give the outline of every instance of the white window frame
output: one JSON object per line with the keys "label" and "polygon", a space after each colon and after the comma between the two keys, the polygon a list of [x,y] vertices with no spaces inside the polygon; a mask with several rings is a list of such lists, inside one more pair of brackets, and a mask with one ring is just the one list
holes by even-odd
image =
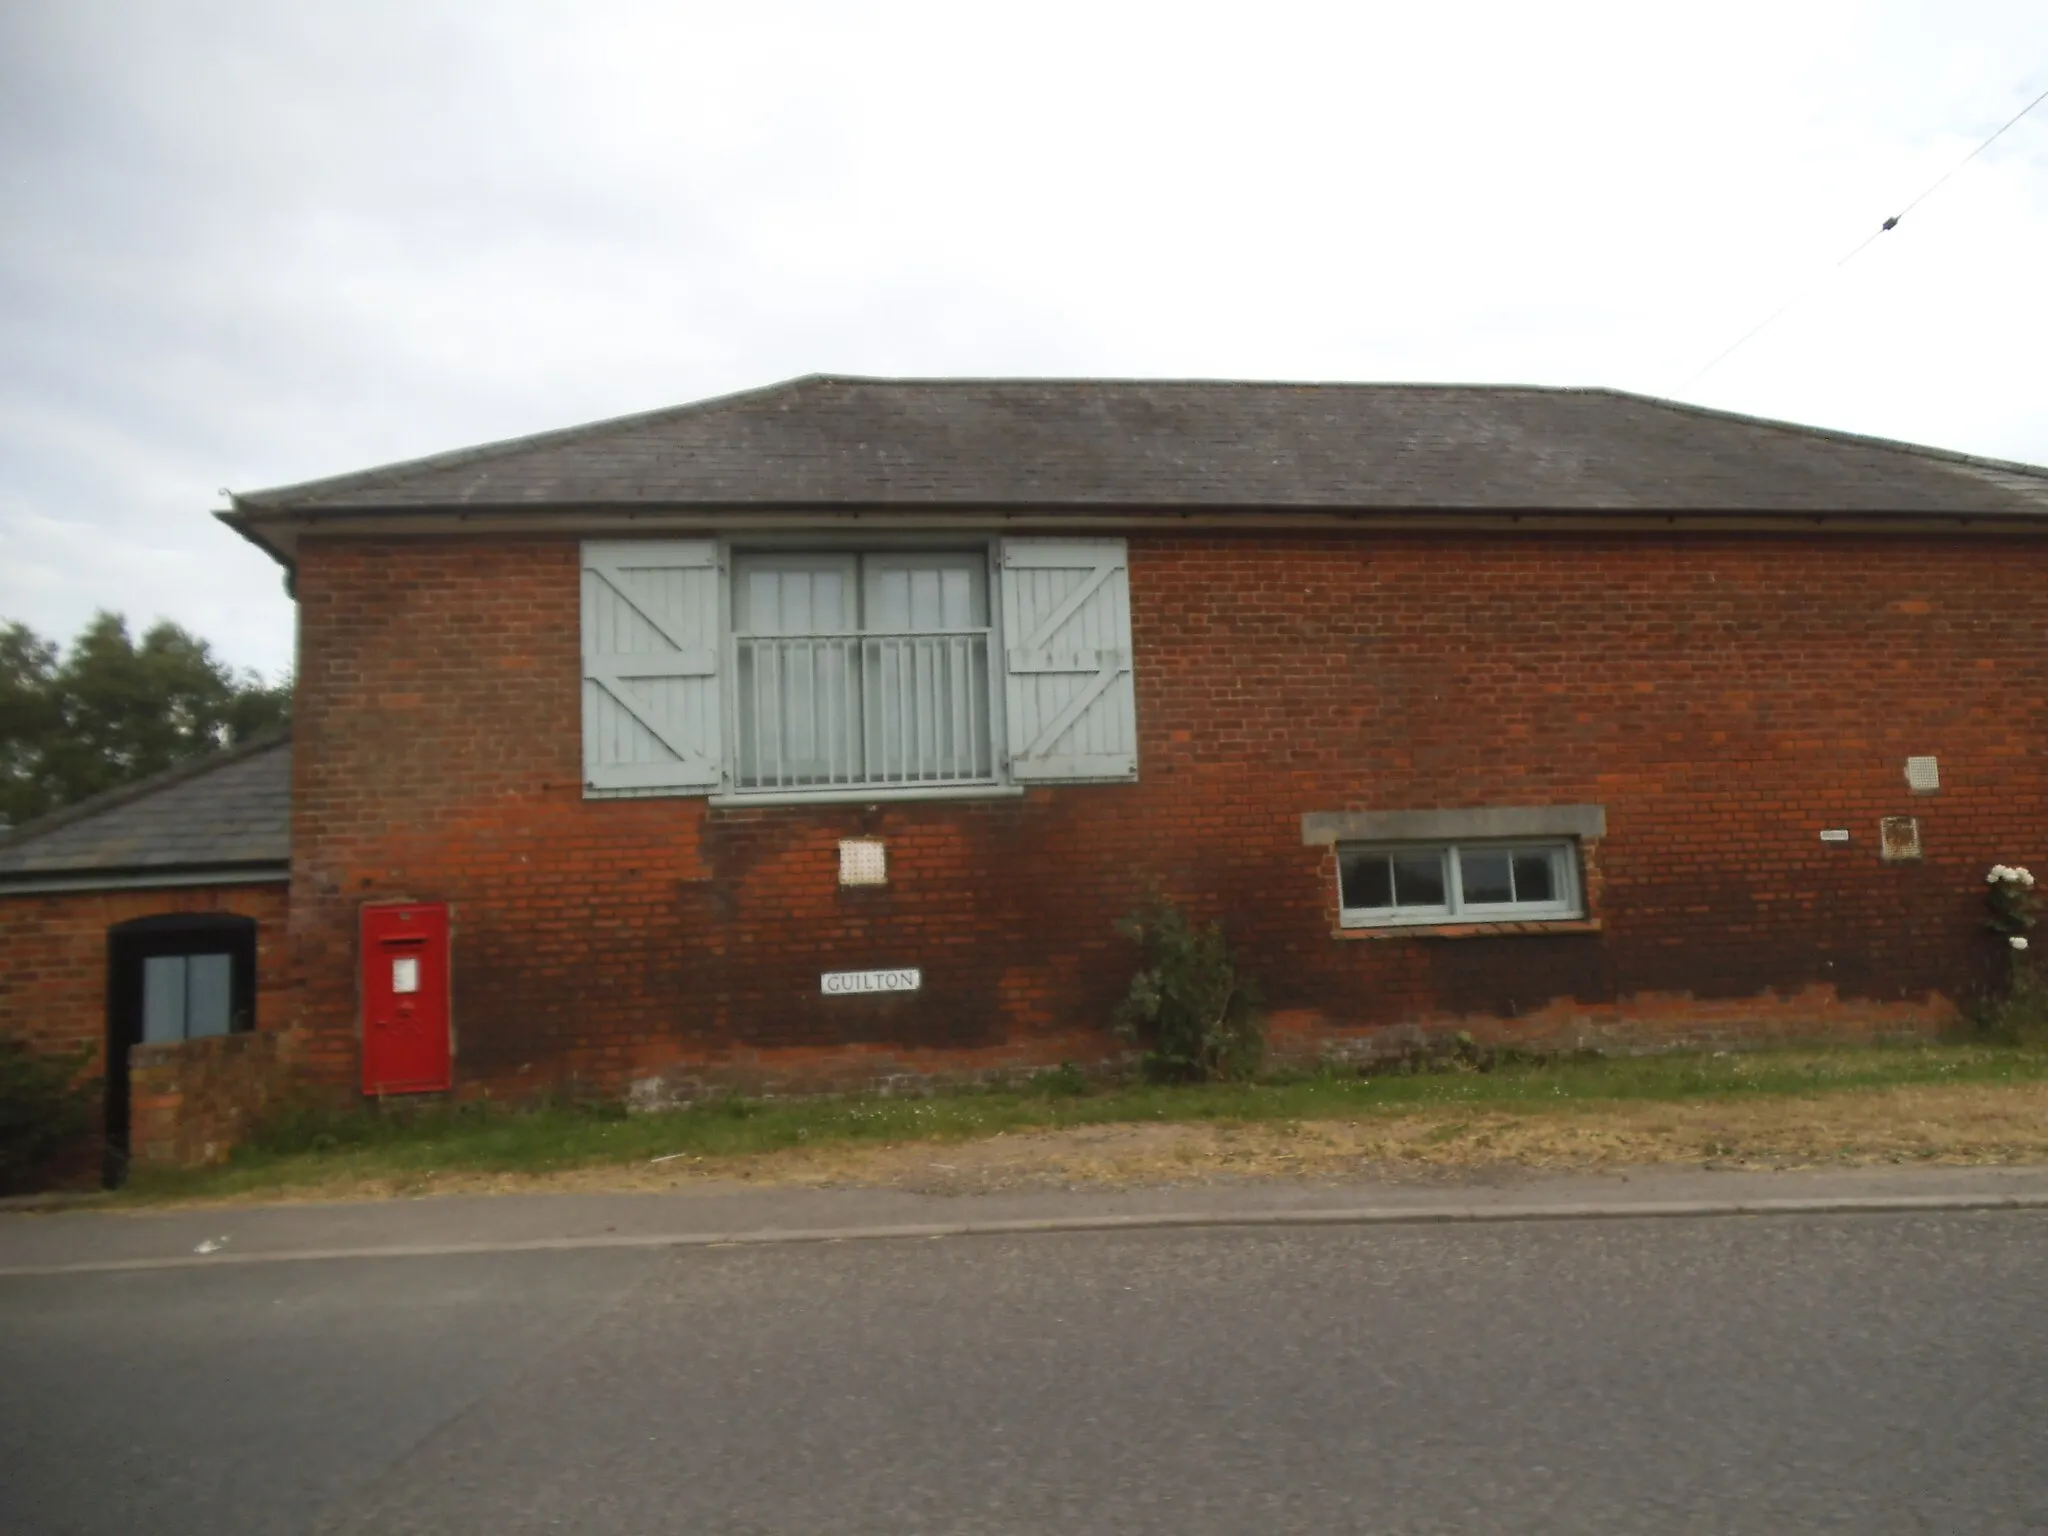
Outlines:
{"label": "white window frame", "polygon": [[[139,962],[143,971],[139,1039],[142,1044],[171,1044],[238,1032],[234,957],[231,952],[212,950],[144,955]],[[197,961],[218,961],[221,972],[218,999],[223,1009],[216,1028],[193,1029],[195,1007],[203,994],[193,963]],[[170,977],[173,973],[166,968],[173,962],[177,964],[174,1000],[152,984],[153,977]],[[175,1033],[163,1029],[153,1039],[149,1028],[156,1022],[175,1026]],[[159,1005],[175,1000],[175,1017],[158,1013]]]}
{"label": "white window frame", "polygon": [[[1339,842],[1335,846],[1341,928],[1379,928],[1571,921],[1584,918],[1578,839],[1566,837],[1528,837],[1508,839],[1442,839],[1407,841]],[[1423,855],[1435,852],[1442,862],[1445,901],[1442,905],[1371,908],[1346,906],[1344,896],[1344,867],[1346,860],[1363,856]],[[1544,853],[1549,859],[1554,895],[1549,901],[1512,901],[1505,903],[1468,903],[1464,898],[1461,854],[1468,851],[1515,854]]]}
{"label": "white window frame", "polygon": [[[711,798],[721,804],[974,797],[1021,792],[1011,779],[1005,738],[1004,673],[997,545],[987,540],[931,538],[847,540],[828,537],[814,540],[722,541],[720,548],[720,642],[723,654],[725,741],[722,787]],[[991,770],[988,775],[929,780],[867,780],[794,785],[745,785],[741,784],[742,734],[739,651],[743,637],[737,619],[744,570],[748,565],[793,568],[808,562],[845,562],[850,574],[850,593],[861,622],[847,636],[864,635],[870,563],[913,560],[925,555],[976,560],[987,621],[986,661],[980,699],[989,746]]]}

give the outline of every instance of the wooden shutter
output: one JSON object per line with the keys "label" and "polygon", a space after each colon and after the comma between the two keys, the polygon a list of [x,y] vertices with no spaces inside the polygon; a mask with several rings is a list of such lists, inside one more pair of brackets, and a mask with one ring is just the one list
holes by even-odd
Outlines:
{"label": "wooden shutter", "polygon": [[1001,546],[1001,586],[1009,750],[1012,776],[1020,782],[1131,780],[1137,777],[1137,748],[1126,544],[1123,540],[1010,539]]}
{"label": "wooden shutter", "polygon": [[717,547],[713,541],[649,541],[585,543],[582,562],[583,736],[587,791],[706,792],[719,787],[723,762],[718,667],[721,612]]}

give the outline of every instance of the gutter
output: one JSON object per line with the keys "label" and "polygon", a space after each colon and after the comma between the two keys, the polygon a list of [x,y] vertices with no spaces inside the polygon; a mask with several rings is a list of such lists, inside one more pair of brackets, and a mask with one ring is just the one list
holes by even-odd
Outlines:
{"label": "gutter", "polygon": [[262,864],[170,869],[158,871],[100,871],[0,874],[0,899],[16,896],[221,886],[239,886],[289,883],[290,869],[288,861]]}
{"label": "gutter", "polygon": [[1494,508],[1135,507],[1105,503],[1023,506],[779,503],[704,505],[618,504],[607,505],[346,507],[315,511],[253,505],[236,497],[234,506],[214,515],[284,566],[288,593],[295,588],[297,543],[302,535],[385,538],[530,536],[536,534],[594,537],[640,534],[689,534],[876,529],[1045,532],[1195,530],[1257,534],[1287,530],[1330,533],[1483,531],[1568,532],[1911,534],[2048,535],[2048,514],[2024,512],[1897,510],[1811,512],[1612,509]]}
{"label": "gutter", "polygon": [[279,547],[263,536],[255,520],[239,496],[229,492],[230,508],[217,510],[213,515],[236,533],[273,558],[284,570],[283,586],[288,598],[296,601],[297,566],[293,554]]}

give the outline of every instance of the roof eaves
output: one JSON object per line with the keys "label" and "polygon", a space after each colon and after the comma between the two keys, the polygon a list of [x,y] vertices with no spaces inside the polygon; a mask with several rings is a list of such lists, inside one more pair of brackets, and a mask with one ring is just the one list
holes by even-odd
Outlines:
{"label": "roof eaves", "polygon": [[240,505],[214,511],[212,516],[284,567],[287,594],[295,598],[296,562],[293,553],[265,536],[261,523]]}
{"label": "roof eaves", "polygon": [[[828,501],[815,498],[742,500],[660,501],[576,497],[567,501],[359,504],[280,512],[279,521],[312,527],[327,519],[483,519],[577,515],[718,520],[796,514],[840,514],[868,518],[890,513],[909,518],[969,515],[1122,517],[1137,521],[1239,516],[1316,515],[1342,519],[1447,516],[1539,518],[1686,518],[1721,515],[1837,521],[1868,518],[1974,522],[1989,521],[2037,522],[2048,516],[2048,504],[2040,511],[1957,510],[1913,505],[1815,510],[1804,506],[1683,505],[1666,502],[1589,502],[1569,505],[1446,499],[1423,502],[1343,502],[1304,497],[1292,500],[1195,502],[1121,498],[969,497],[954,495],[928,501],[888,498],[856,499],[843,496]],[[220,512],[221,519],[267,550],[259,529]],[[2048,488],[2048,473],[2032,472]],[[2001,466],[1982,460],[1982,466],[1993,471]]]}
{"label": "roof eaves", "polygon": [[290,880],[289,860],[244,860],[131,866],[119,868],[88,868],[53,866],[0,871],[0,897],[75,892],[225,885],[281,884]]}

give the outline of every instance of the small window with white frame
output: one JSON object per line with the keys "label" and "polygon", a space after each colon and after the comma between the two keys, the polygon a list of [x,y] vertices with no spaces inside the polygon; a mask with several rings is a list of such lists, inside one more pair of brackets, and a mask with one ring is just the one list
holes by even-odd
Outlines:
{"label": "small window with white frame", "polygon": [[1468,923],[1568,920],[1583,916],[1576,843],[1568,838],[1536,841],[1339,845],[1340,925],[1352,928]]}

